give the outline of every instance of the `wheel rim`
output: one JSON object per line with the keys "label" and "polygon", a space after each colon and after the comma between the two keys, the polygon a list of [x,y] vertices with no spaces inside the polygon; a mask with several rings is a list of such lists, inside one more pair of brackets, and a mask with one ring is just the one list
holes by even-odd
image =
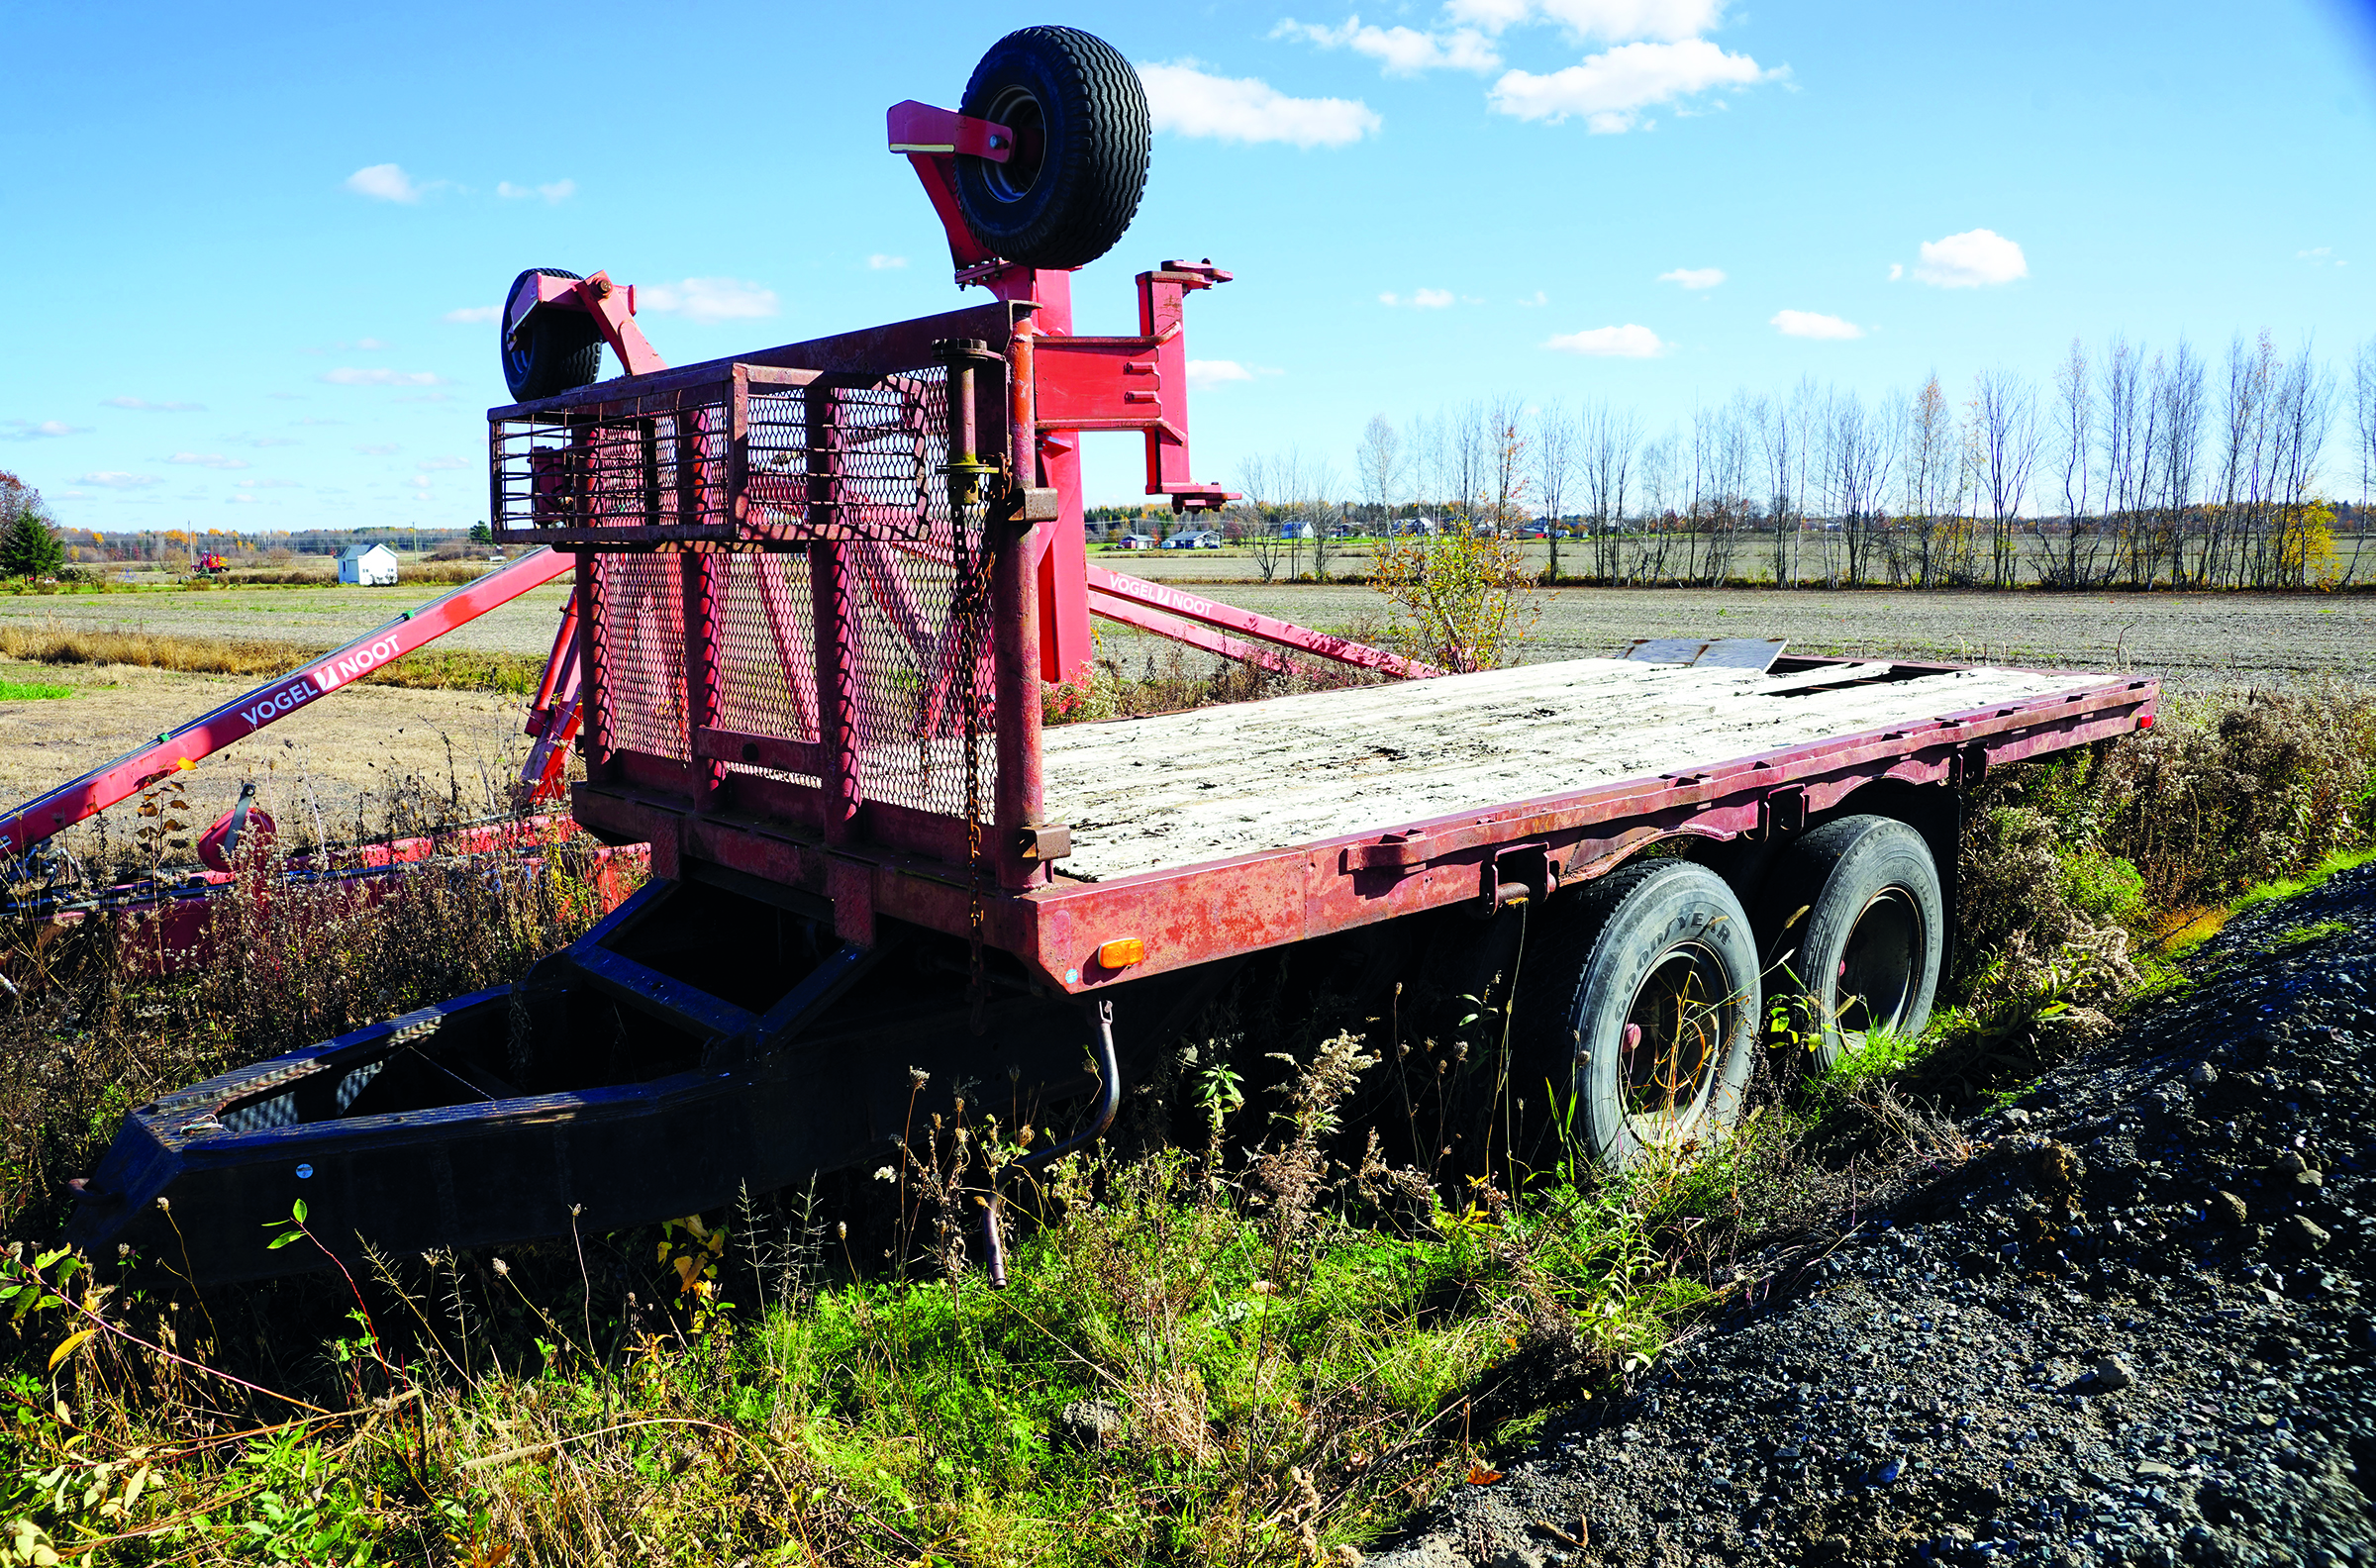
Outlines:
{"label": "wheel rim", "polygon": [[1919,904],[1905,889],[1892,886],[1879,891],[1860,911],[1843,945],[1834,978],[1834,1029],[1844,1049],[1862,1050],[1872,1029],[1896,1029],[1907,1016],[1917,987],[1927,936]]}
{"label": "wheel rim", "polygon": [[1669,1141],[1689,1128],[1707,1102],[1723,1053],[1726,1014],[1731,997],[1725,966],[1714,949],[1700,942],[1685,942],[1667,950],[1645,976],[1629,1009],[1620,1051],[1620,1069],[1628,1119],[1636,1137],[1646,1143]]}
{"label": "wheel rim", "polygon": [[1002,90],[981,117],[1010,131],[1014,144],[1004,164],[984,159],[981,165],[984,182],[995,197],[1004,202],[1022,201],[1037,185],[1041,171],[1045,146],[1045,118],[1038,97],[1028,89],[1018,86]]}

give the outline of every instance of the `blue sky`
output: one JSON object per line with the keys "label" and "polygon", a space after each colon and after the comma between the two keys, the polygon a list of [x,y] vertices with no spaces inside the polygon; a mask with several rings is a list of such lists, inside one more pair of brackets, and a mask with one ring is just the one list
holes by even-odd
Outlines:
{"label": "blue sky", "polygon": [[[0,31],[15,67],[0,147],[9,326],[0,356],[0,462],[44,490],[61,523],[89,527],[463,526],[484,517],[483,408],[505,398],[487,310],[524,265],[603,268],[644,290],[644,328],[667,358],[692,361],[955,305],[938,227],[904,162],[884,152],[882,110],[908,96],[953,106],[974,60],[1001,28],[1037,19],[1092,29],[1147,68],[1158,128],[1148,194],[1132,234],[1074,281],[1081,331],[1132,330],[1131,275],[1168,255],[1211,256],[1238,280],[1189,305],[1197,473],[1228,482],[1245,456],[1294,444],[1346,470],[1361,424],[1498,393],[1634,405],[1653,430],[1740,387],[1779,391],[1805,376],[1870,394],[2003,365],[2043,379],[2073,334],[2223,349],[2234,331],[2313,341],[2338,368],[2376,329],[2376,30],[2367,0],[2271,0],[2249,7],[2124,0],[1972,6],[1652,0],[1472,0],[1360,7],[1053,5],[989,23],[979,6],[574,6],[569,8],[14,6]],[[1090,441],[1090,500],[1135,497],[1135,442]]]}

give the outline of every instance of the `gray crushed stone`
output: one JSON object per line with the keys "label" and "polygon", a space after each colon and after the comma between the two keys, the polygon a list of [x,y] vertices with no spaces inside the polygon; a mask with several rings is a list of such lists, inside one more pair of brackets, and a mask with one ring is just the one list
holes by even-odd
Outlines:
{"label": "gray crushed stone", "polygon": [[2240,917],[2189,961],[2197,983],[2141,1013],[2110,1042],[2051,1073],[2010,1107],[1968,1121],[1969,1160],[1912,1179],[1816,1239],[1743,1260],[1741,1306],[1678,1345],[1625,1400],[1589,1403],[1553,1421],[1497,1484],[1463,1487],[1401,1539],[1366,1559],[1377,1568],[1783,1564],[2376,1565],[2376,1331],[2369,1224],[2376,1206],[2376,1110],[2367,1077],[2376,1035],[2376,865]]}

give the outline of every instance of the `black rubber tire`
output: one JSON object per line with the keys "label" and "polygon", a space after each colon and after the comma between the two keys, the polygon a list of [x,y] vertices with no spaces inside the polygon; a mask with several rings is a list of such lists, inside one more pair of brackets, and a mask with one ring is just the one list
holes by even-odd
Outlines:
{"label": "black rubber tire", "polygon": [[[1550,907],[1551,924],[1528,954],[1518,1016],[1528,1038],[1520,1059],[1533,1070],[1547,1068],[1559,1100],[1573,1094],[1572,1107],[1553,1105],[1554,1125],[1585,1158],[1622,1168],[1651,1148],[1706,1143],[1736,1122],[1756,1058],[1761,1010],[1756,946],[1746,915],[1722,877],[1691,861],[1661,859],[1630,863]],[[1627,1024],[1642,1025],[1637,1045],[1628,1048]],[[1665,1028],[1666,1003],[1677,1003],[1677,1028]],[[1664,1057],[1668,1069],[1660,1076],[1661,1046],[1682,1046]],[[1536,1142],[1538,1162],[1555,1146]]]}
{"label": "black rubber tire", "polygon": [[961,114],[1009,126],[1018,143],[1006,164],[965,154],[955,158],[958,206],[978,241],[1006,260],[1043,268],[1078,268],[1097,258],[1119,242],[1135,216],[1145,184],[1150,151],[1150,116],[1142,83],[1128,59],[1104,40],[1071,28],[1042,26],[1018,30],[995,43],[976,67],[961,98]]}
{"label": "black rubber tire", "polygon": [[1767,983],[1776,996],[1796,1001],[1788,1016],[1788,1033],[1809,1051],[1808,1066],[1827,1073],[1864,1045],[1866,1030],[1878,1026],[1905,1036],[1920,1032],[1928,1021],[1942,963],[1946,914],[1939,876],[1928,843],[1917,830],[1891,817],[1856,815],[1825,823],[1788,846],[1767,878],[1761,900]]}
{"label": "black rubber tire", "polygon": [[557,395],[601,379],[605,343],[591,314],[573,310],[541,309],[532,311],[516,335],[508,330],[513,300],[524,285],[540,275],[577,280],[581,275],[558,268],[532,268],[520,274],[508,292],[498,324],[503,369],[513,402],[527,402]]}

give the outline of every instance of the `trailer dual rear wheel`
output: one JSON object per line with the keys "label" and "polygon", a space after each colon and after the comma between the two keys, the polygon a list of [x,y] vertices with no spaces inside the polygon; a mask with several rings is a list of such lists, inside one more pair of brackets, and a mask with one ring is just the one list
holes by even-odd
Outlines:
{"label": "trailer dual rear wheel", "polygon": [[503,365],[508,388],[515,403],[550,397],[592,383],[601,377],[604,343],[593,317],[584,311],[542,308],[531,311],[516,331],[511,328],[515,301],[524,289],[534,290],[539,275],[577,280],[581,275],[558,268],[533,268],[519,274],[507,295],[499,325]]}
{"label": "trailer dual rear wheel", "polygon": [[1017,142],[1006,163],[964,154],[956,158],[956,193],[965,220],[981,243],[1009,261],[1054,269],[1078,268],[1107,252],[1126,233],[1143,192],[1150,149],[1150,117],[1143,86],[1128,59],[1103,40],[1075,29],[1043,26],[1017,30],[994,45],[977,65],[961,98],[961,114],[1008,127]]}
{"label": "trailer dual rear wheel", "polygon": [[1900,1036],[1919,1033],[1928,1021],[1941,965],[1946,917],[1937,869],[1922,833],[1896,819],[1861,814],[1827,823],[1790,845],[1766,882],[1762,930],[1767,933],[1769,985],[1798,1001],[1792,1025],[1818,1071],[1828,1071],[1866,1049],[1877,1030]]}
{"label": "trailer dual rear wheel", "polygon": [[1566,1081],[1551,1086],[1574,1105],[1554,1107],[1562,1127],[1584,1155],[1605,1165],[1624,1166],[1649,1150],[1706,1141],[1735,1121],[1754,1062],[1761,1007],[1756,946],[1745,915],[1732,890],[1708,868],[1676,859],[1621,866],[1549,913],[1553,925],[1527,959],[1534,981],[1519,1008],[1530,1031],[1550,1050],[1530,1049],[1527,1059],[1565,1069]]}

